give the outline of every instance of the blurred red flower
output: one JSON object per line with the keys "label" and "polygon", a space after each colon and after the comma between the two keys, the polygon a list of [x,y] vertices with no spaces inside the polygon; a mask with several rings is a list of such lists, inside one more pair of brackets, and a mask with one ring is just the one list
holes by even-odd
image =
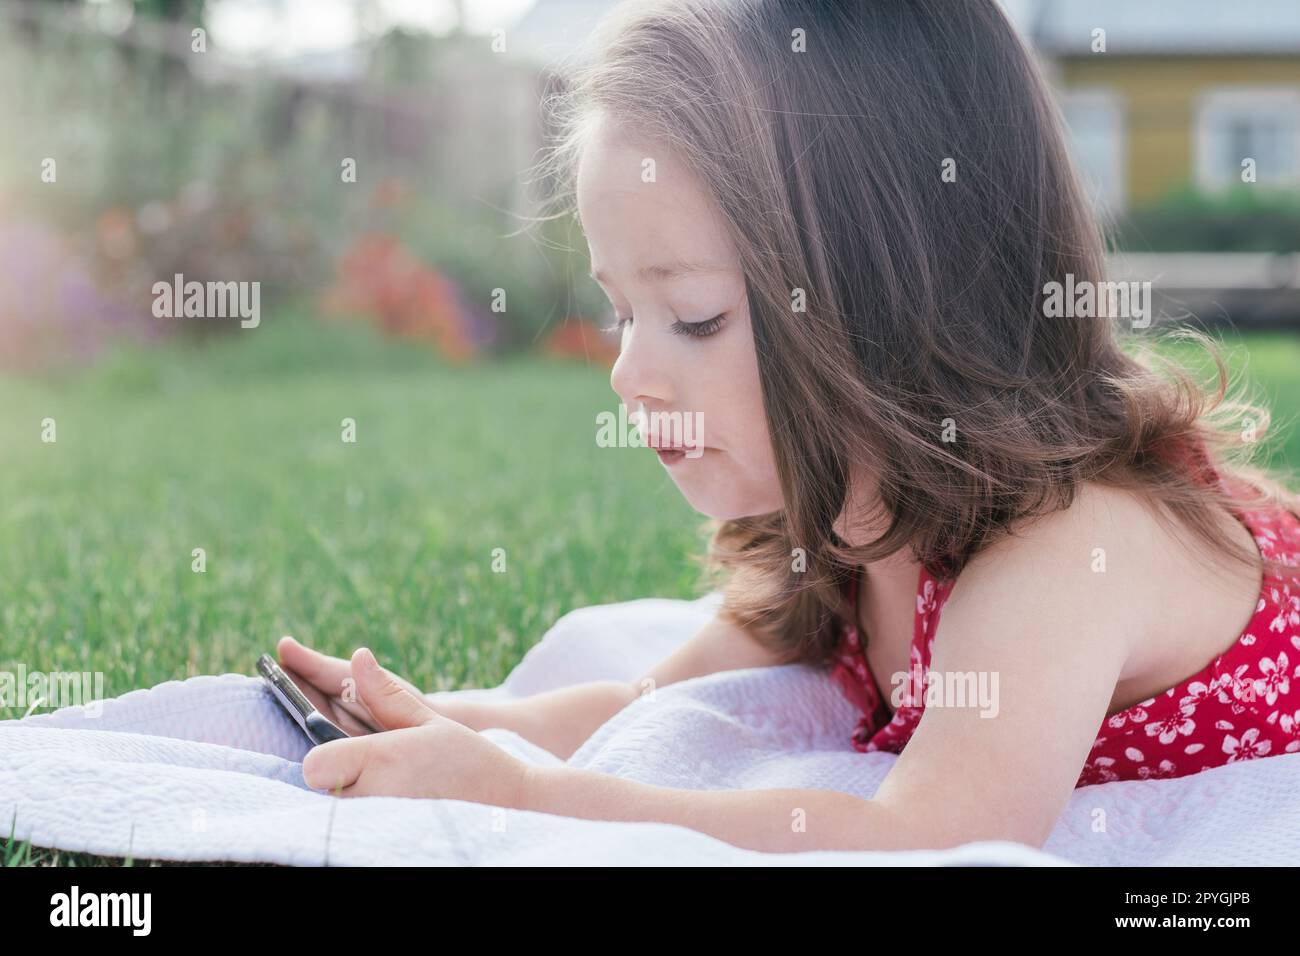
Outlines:
{"label": "blurred red flower", "polygon": [[419,261],[394,236],[369,232],[358,238],[339,260],[335,283],[323,296],[323,306],[331,313],[371,317],[386,333],[433,342],[444,356],[453,361],[466,361],[478,353],[480,344],[473,333],[473,318],[468,315],[454,284],[434,268]]}
{"label": "blurred red flower", "polygon": [[578,316],[570,316],[556,327],[543,342],[543,353],[557,357],[585,359],[588,363],[612,367],[619,354],[619,340],[611,333],[606,332],[590,321]]}

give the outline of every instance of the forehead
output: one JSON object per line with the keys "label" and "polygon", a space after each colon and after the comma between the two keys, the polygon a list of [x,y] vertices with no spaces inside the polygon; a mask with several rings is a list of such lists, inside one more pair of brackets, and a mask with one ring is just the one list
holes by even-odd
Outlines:
{"label": "forehead", "polygon": [[[615,272],[635,272],[639,279],[650,283],[700,270],[724,270],[734,265],[735,253],[715,202],[692,172],[667,145],[636,136],[603,121],[590,127],[579,160],[576,191],[579,218],[592,250],[593,263],[599,260]],[[605,265],[597,265],[594,271],[601,280],[608,279]]]}

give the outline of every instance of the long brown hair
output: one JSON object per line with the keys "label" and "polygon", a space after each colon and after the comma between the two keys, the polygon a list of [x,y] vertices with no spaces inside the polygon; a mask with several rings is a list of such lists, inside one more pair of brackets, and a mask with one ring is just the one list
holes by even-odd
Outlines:
{"label": "long brown hair", "polygon": [[[1211,350],[1219,385],[1210,396],[1187,370],[1134,340],[1134,356],[1126,353],[1114,318],[1048,318],[1042,300],[1048,282],[1102,282],[1105,242],[1062,143],[1060,118],[1035,63],[994,0],[668,0],[622,4],[605,19],[595,37],[595,54],[570,72],[545,104],[556,132],[540,168],[557,186],[552,199],[576,217],[573,184],[588,122],[601,113],[678,151],[718,201],[746,278],[765,409],[785,501],[780,512],[711,523],[706,580],[723,585],[725,611],[788,660],[823,661],[836,640],[835,621],[846,612],[842,587],[852,569],[906,548],[935,575],[951,575],[1020,519],[1066,508],[1085,480],[1130,489],[1159,504],[1211,548],[1258,569],[1259,552],[1238,547],[1215,520],[1221,508],[1288,507],[1300,515],[1300,500],[1250,460],[1269,425],[1267,408],[1229,394],[1226,368],[1208,335],[1186,327],[1174,334]],[[846,500],[850,461],[870,464],[885,530],[864,547],[849,547],[832,528]],[[1202,453],[1232,488],[1205,482],[1192,465]],[[802,289],[807,311],[792,310],[795,292]]]}

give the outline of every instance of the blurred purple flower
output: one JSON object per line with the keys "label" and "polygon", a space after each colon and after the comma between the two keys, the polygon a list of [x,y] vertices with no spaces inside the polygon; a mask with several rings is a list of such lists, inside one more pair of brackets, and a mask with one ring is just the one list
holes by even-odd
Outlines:
{"label": "blurred purple flower", "polygon": [[97,355],[110,336],[151,331],[149,323],[141,321],[141,311],[132,308],[119,296],[105,290],[69,242],[47,225],[28,221],[0,221],[0,360],[22,367],[41,366],[64,360],[89,361]]}

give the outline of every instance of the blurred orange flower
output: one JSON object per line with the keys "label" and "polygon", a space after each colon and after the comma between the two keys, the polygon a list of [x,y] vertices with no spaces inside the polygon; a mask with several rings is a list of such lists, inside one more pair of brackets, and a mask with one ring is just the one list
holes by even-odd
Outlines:
{"label": "blurred orange flower", "polygon": [[437,270],[418,261],[394,236],[376,233],[361,235],[339,260],[335,284],[324,296],[323,305],[331,313],[372,317],[386,333],[434,342],[442,354],[453,361],[464,361],[474,356],[479,349],[466,328],[467,320],[452,284]]}
{"label": "blurred orange flower", "polygon": [[570,316],[548,335],[543,344],[543,353],[562,358],[580,358],[594,364],[612,367],[619,354],[619,344],[617,338],[599,328],[596,324],[578,316]]}

